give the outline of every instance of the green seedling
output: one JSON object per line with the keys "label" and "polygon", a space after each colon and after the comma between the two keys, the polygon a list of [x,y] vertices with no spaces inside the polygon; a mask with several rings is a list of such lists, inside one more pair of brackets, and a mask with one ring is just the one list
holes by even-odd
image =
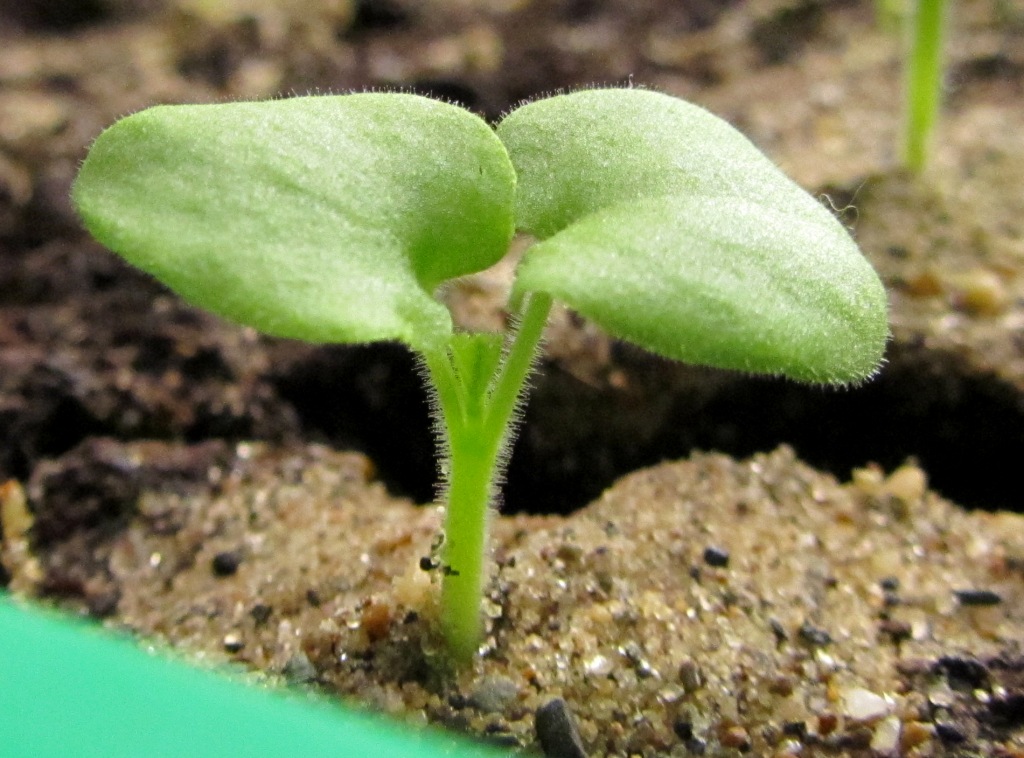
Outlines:
{"label": "green seedling", "polygon": [[930,146],[941,103],[943,68],[943,54],[946,10],[946,0],[914,0],[912,11],[905,17],[907,41],[907,52],[905,70],[903,165],[915,173],[920,173],[926,165]]}
{"label": "green seedling", "polygon": [[[699,107],[663,94],[633,88],[580,91],[526,104],[493,127],[460,107],[410,94],[372,93],[212,105],[158,106],[127,117],[97,138],[74,185],[74,200],[89,229],[102,242],[195,304],[269,334],[320,343],[403,342],[420,357],[428,378],[439,433],[445,519],[441,553],[441,626],[454,660],[471,661],[481,639],[480,604],[486,576],[487,522],[552,300],[562,301],[614,335],[671,359],[828,384],[859,382],[874,373],[888,335],[885,290],[845,229],[823,206],[786,177],[736,129]],[[535,238],[517,268],[509,302],[510,326],[505,334],[457,330],[442,299],[446,282],[483,270],[502,259],[516,230]]]}

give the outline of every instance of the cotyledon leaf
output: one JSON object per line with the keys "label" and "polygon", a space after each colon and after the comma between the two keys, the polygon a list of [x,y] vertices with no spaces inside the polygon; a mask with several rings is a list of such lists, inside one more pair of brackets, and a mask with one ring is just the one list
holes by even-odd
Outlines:
{"label": "cotyledon leaf", "polygon": [[[686,362],[758,373],[781,374],[799,380],[832,384],[859,381],[870,375],[880,363],[887,336],[885,291],[840,225],[814,223],[797,212],[771,211],[737,197],[689,195],[647,198],[615,205],[590,215],[530,249],[519,268],[516,286],[524,291],[543,291],[566,303],[613,334],[662,355]],[[823,261],[821,252],[837,253]]]}
{"label": "cotyledon leaf", "polygon": [[699,107],[663,94],[637,89],[599,89],[558,96],[526,105],[507,116],[497,128],[517,172],[516,224],[542,241],[528,250],[517,272],[515,292],[541,291],[553,295],[617,336],[676,360],[824,383],[845,383],[867,378],[880,363],[888,334],[886,296],[878,277],[841,224],[824,207],[789,179],[735,128]]}
{"label": "cotyledon leaf", "polygon": [[411,94],[367,93],[337,96],[311,96],[265,102],[153,107],[119,121],[96,139],[74,186],[73,198],[88,228],[100,241],[195,304],[269,334],[319,342],[403,341],[420,350],[438,350],[452,334],[449,312],[432,295],[440,282],[484,269],[504,256],[513,230],[514,173],[503,146],[487,123],[462,108]]}

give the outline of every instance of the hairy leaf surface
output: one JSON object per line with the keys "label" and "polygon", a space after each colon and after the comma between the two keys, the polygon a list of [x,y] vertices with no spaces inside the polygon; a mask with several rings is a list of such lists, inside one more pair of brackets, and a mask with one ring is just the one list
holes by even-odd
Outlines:
{"label": "hairy leaf surface", "polygon": [[545,291],[586,315],[614,335],[676,360],[827,383],[853,382],[871,375],[881,360],[888,333],[885,293],[877,276],[846,231],[829,211],[789,179],[736,129],[698,106],[658,93],[636,89],[605,89],[579,92],[534,102],[513,112],[497,127],[517,173],[516,227],[543,240],[528,251],[517,273],[516,291]]}
{"label": "hairy leaf surface", "polygon": [[515,178],[505,150],[486,123],[462,108],[414,95],[370,93],[340,96],[302,97],[268,102],[154,107],[120,121],[98,137],[75,183],[74,199],[90,230],[98,239],[132,263],[159,278],[191,302],[267,333],[317,342],[403,341],[419,349],[439,349],[452,333],[449,312],[432,295],[441,281],[485,269],[505,255],[511,234]]}

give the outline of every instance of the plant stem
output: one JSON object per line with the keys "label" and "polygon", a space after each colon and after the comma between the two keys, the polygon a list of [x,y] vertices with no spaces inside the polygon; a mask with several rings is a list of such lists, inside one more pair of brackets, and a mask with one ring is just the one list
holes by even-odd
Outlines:
{"label": "plant stem", "polygon": [[937,118],[941,98],[942,80],[942,58],[946,0],[917,0],[910,19],[909,48],[905,86],[905,125],[903,159],[904,165],[916,173],[920,173],[927,162],[929,143]]}
{"label": "plant stem", "polygon": [[457,351],[501,350],[501,344],[454,340],[445,356],[427,356],[426,361],[437,395],[446,436],[447,449],[445,539],[442,555],[442,629],[452,658],[460,664],[471,661],[480,643],[482,629],[480,612],[485,578],[484,560],[487,553],[487,529],[490,506],[510,448],[516,410],[521,399],[551,305],[550,296],[535,294],[530,299],[492,381],[485,390],[460,373],[455,367],[472,365],[466,354],[457,355]]}

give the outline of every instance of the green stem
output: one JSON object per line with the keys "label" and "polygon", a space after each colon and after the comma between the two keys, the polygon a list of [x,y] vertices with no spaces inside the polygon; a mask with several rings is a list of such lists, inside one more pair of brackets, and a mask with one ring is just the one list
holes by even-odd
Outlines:
{"label": "green stem", "polygon": [[443,632],[453,659],[462,664],[471,661],[479,645],[482,634],[480,610],[486,572],[484,562],[487,552],[487,524],[498,478],[507,458],[515,412],[521,398],[551,306],[551,298],[545,295],[532,295],[506,354],[488,391],[455,370],[464,356],[454,355],[457,350],[480,350],[480,343],[453,341],[448,354],[441,356],[426,356],[426,362],[436,389],[442,418],[447,432],[447,483],[442,566],[443,572],[441,606]]}
{"label": "green stem", "polygon": [[941,98],[943,37],[946,0],[917,0],[911,17],[910,46],[906,77],[906,109],[903,159],[904,165],[916,173],[921,173],[926,163],[930,140],[937,118]]}

